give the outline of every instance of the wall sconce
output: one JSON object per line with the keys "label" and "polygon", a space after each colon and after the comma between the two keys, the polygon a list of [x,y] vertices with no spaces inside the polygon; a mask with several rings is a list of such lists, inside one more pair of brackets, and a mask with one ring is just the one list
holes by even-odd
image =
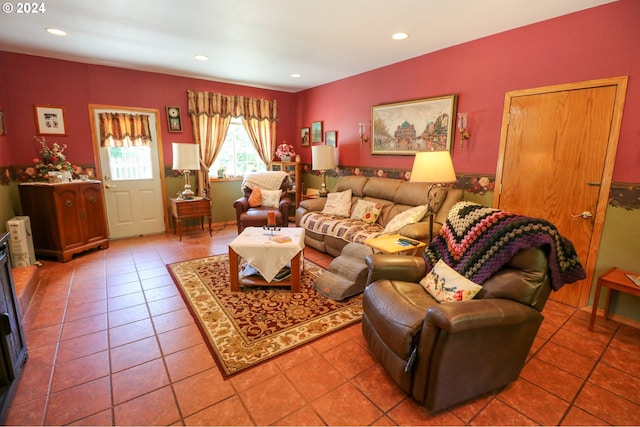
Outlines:
{"label": "wall sconce", "polygon": [[460,146],[462,149],[463,145],[463,141],[470,139],[470,134],[467,129],[467,119],[468,113],[458,113],[457,116],[457,126],[459,130],[460,134]]}
{"label": "wall sconce", "polygon": [[361,148],[364,144],[369,142],[369,138],[365,134],[366,123],[364,122],[360,122],[358,123],[359,129],[359,135],[361,144]]}

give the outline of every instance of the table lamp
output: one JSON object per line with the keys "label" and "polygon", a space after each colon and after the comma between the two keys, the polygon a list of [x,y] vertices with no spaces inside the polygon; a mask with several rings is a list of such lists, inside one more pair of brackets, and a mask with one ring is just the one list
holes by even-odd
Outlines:
{"label": "table lamp", "polygon": [[432,241],[434,211],[433,210],[433,193],[441,184],[452,183],[457,181],[451,157],[448,151],[429,151],[425,152],[418,152],[415,157],[410,178],[410,182],[421,182],[435,184],[430,187],[428,194],[428,204],[427,215],[429,215],[429,237]]}
{"label": "table lamp", "polygon": [[312,146],[312,170],[321,170],[322,180],[322,185],[319,194],[320,197],[327,197],[326,180],[326,171],[335,168],[334,146],[325,145]]}
{"label": "table lamp", "polygon": [[184,189],[182,193],[182,198],[186,200],[194,198],[194,193],[191,189],[190,180],[190,170],[200,170],[199,151],[199,145],[190,143],[172,143],[173,159],[173,169],[176,170],[182,171],[185,177],[185,182]]}

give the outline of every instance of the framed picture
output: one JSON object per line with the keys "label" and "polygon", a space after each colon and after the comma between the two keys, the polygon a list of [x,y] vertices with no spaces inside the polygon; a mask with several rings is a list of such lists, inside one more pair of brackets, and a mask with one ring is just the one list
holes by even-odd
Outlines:
{"label": "framed picture", "polygon": [[168,132],[182,132],[182,127],[179,107],[175,106],[167,106],[166,109],[167,113],[168,127]]}
{"label": "framed picture", "polygon": [[305,128],[301,128],[301,146],[309,146],[310,144],[310,128],[306,127]]}
{"label": "framed picture", "polygon": [[36,124],[37,135],[48,135],[67,136],[64,114],[64,108],[57,106],[34,105],[34,112]]}
{"label": "framed picture", "polygon": [[326,131],[325,134],[325,143],[326,145],[330,145],[336,147],[337,145],[337,131]]}
{"label": "framed picture", "polygon": [[444,96],[382,105],[372,106],[372,136],[371,153],[386,155],[412,155],[421,151],[450,151],[452,146],[455,112],[457,99],[456,95]]}
{"label": "framed picture", "polygon": [[311,126],[311,142],[314,143],[321,143],[323,134],[322,127],[322,121],[316,121],[318,122],[313,122]]}
{"label": "framed picture", "polygon": [[4,118],[4,112],[0,110],[0,136],[6,135],[5,121]]}

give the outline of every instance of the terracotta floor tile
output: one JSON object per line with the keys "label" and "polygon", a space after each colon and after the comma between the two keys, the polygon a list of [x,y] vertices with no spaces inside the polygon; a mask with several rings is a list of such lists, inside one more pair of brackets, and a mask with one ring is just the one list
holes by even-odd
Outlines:
{"label": "terracotta floor tile", "polygon": [[527,362],[521,373],[520,377],[526,379],[531,383],[569,402],[576,396],[583,384],[584,380],[570,373],[537,358],[533,358]]}
{"label": "terracotta floor tile", "polygon": [[152,319],[156,332],[160,334],[175,329],[190,325],[196,325],[196,324],[191,314],[187,308],[177,310],[167,313],[153,316]]}
{"label": "terracotta floor tile", "polygon": [[277,357],[273,361],[284,371],[300,364],[304,363],[310,359],[318,355],[318,353],[314,350],[312,346],[304,345]]}
{"label": "terracotta floor tile", "polygon": [[470,425],[477,426],[533,426],[538,424],[499,400],[494,398],[471,422]]}
{"label": "terracotta floor tile", "polygon": [[16,425],[35,426],[42,425],[44,418],[44,412],[46,404],[46,397],[44,396],[31,400],[24,403],[17,404],[13,403],[8,410],[3,424],[9,426]]}
{"label": "terracotta floor tile", "polygon": [[115,425],[130,426],[139,425],[137,426],[169,425],[180,420],[180,415],[171,388],[167,386],[121,404],[114,407],[114,417]]}
{"label": "terracotta floor tile", "polygon": [[158,335],[158,341],[159,339],[161,349],[164,355],[167,355],[199,344],[203,344],[204,340],[198,326],[191,324],[186,326],[163,333]]}
{"label": "terracotta floor tile", "polygon": [[611,346],[630,352],[640,353],[640,330],[626,326],[627,325],[622,325],[616,334],[611,342]]}
{"label": "terracotta floor tile", "polygon": [[139,281],[139,277],[137,272],[134,266],[132,266],[133,270],[120,274],[113,274],[117,272],[107,271],[107,277],[106,281],[108,286],[115,286]]}
{"label": "terracotta floor tile", "polygon": [[187,378],[178,382],[174,383],[174,389],[182,415],[186,417],[195,413],[207,407],[215,404],[234,395],[235,391],[230,382],[224,380],[218,369],[215,367]]}
{"label": "terracotta floor tile", "polygon": [[463,425],[462,421],[449,411],[442,411],[435,413],[429,413],[424,407],[419,405],[414,399],[409,398],[404,400],[397,406],[386,414],[395,424],[403,426],[414,426],[441,425],[448,426]]}
{"label": "terracotta floor tile", "polygon": [[277,375],[246,390],[239,393],[240,397],[252,418],[258,425],[269,425],[305,405],[304,399],[302,397],[284,375]]}
{"label": "terracotta floor tile", "polygon": [[[144,291],[160,287],[169,286],[175,286],[174,282],[169,275],[164,275],[166,276],[161,276],[139,280]],[[166,266],[165,269],[166,272]]]}
{"label": "terracotta floor tile", "polygon": [[601,362],[633,375],[640,376],[640,352],[630,352],[614,347],[609,347],[605,352],[601,360]]}
{"label": "terracotta floor tile", "polygon": [[179,290],[177,289],[175,285],[171,284],[171,285],[144,290],[145,297],[148,302],[153,301],[161,300],[161,299],[173,297],[180,296]]}
{"label": "terracotta floor tile", "polygon": [[150,316],[148,309],[145,303],[125,308],[118,310],[108,312],[109,327],[112,328],[126,324],[149,318]]}
{"label": "terracotta floor tile", "polygon": [[282,373],[275,361],[273,360],[248,369],[232,376],[229,380],[238,392],[245,390]]}
{"label": "terracotta floor tile", "polygon": [[65,322],[72,321],[87,317],[103,314],[107,312],[106,300],[102,299],[100,300],[94,301],[83,304],[74,305],[67,308],[65,316]]}
{"label": "terracotta floor tile", "polygon": [[147,318],[135,322],[129,323],[120,326],[109,328],[109,334],[110,346],[115,347],[146,338],[154,336],[155,332],[151,320]]}
{"label": "terracotta floor tile", "polygon": [[[364,348],[353,340],[349,340],[323,353],[322,356],[346,378],[352,378],[376,363],[372,355]],[[348,355],[351,357],[344,357]]]}
{"label": "terracotta floor tile", "polygon": [[366,425],[370,424],[381,416],[382,412],[356,388],[348,382],[333,390],[311,403],[312,406],[324,421],[329,425]]}
{"label": "terracotta floor tile", "polygon": [[323,353],[350,339],[349,335],[345,333],[345,330],[341,330],[324,337],[311,342],[311,344],[315,350],[319,353]]}
{"label": "terracotta floor tile", "polygon": [[68,305],[70,306],[81,305],[90,302],[96,301],[100,301],[106,299],[106,287],[96,288],[77,288],[73,287],[68,298]]}
{"label": "terracotta floor tile", "polygon": [[580,355],[588,357],[595,360],[599,359],[606,347],[606,343],[596,340],[594,340],[567,330],[560,330],[552,337],[550,341],[580,354]]}
{"label": "terracotta floor tile", "polygon": [[35,348],[40,346],[44,346],[58,343],[61,334],[62,324],[58,324],[46,327],[37,329],[24,329],[27,345],[29,349]]}
{"label": "terracotta floor tile", "polygon": [[539,359],[558,367],[581,378],[586,379],[597,361],[586,357],[566,348],[553,343],[548,342],[536,355]]}
{"label": "terracotta floor tile", "polygon": [[203,343],[165,356],[165,358],[171,381],[174,382],[181,380],[187,377],[206,370],[216,366],[212,356],[207,346]]}
{"label": "terracotta floor tile", "polygon": [[37,398],[46,397],[49,390],[49,386],[51,379],[52,367],[34,369],[27,363],[24,368],[12,401],[15,405],[27,402]]}
{"label": "terracotta floor tile", "polygon": [[97,380],[64,390],[60,392],[51,394],[48,404],[45,420],[45,425],[65,425],[82,419],[110,408],[111,404],[110,381],[108,376]]}
{"label": "terracotta floor tile", "polygon": [[300,408],[294,412],[288,415],[273,423],[273,425],[280,426],[317,426],[324,425],[323,421],[312,407],[307,405]]}
{"label": "terracotta floor tile", "polygon": [[153,268],[138,270],[138,276],[142,279],[148,279],[157,277],[166,276],[167,274],[167,270],[164,264],[159,260],[155,260],[159,264],[157,267]]}
{"label": "terracotta floor tile", "polygon": [[30,368],[34,369],[51,368],[54,363],[54,359],[58,346],[55,344],[48,344],[50,345],[36,347],[34,348],[28,349],[28,361]]}
{"label": "terracotta floor tile", "polygon": [[611,392],[626,398],[631,401],[637,401],[640,394],[640,378],[601,363],[597,365],[590,377],[588,381]]}
{"label": "terracotta floor tile", "polygon": [[57,363],[65,362],[71,360],[91,354],[103,351],[108,349],[108,334],[106,330],[100,331],[67,340],[61,341],[59,345],[56,359]]}
{"label": "terracotta floor tile", "polygon": [[112,411],[109,409],[79,420],[73,423],[68,424],[70,425],[87,426],[108,426],[113,425]]}
{"label": "terracotta floor tile", "polygon": [[457,405],[449,409],[451,413],[467,424],[473,419],[494,399],[498,392],[499,391],[486,393],[476,398]]}
{"label": "terracotta floor tile", "polygon": [[142,291],[129,294],[110,298],[107,300],[109,312],[119,310],[130,307],[139,305],[145,303],[144,295]]}
{"label": "terracotta floor tile", "polygon": [[316,356],[305,363],[294,367],[284,372],[291,382],[305,399],[309,403],[331,390],[335,389],[346,381],[345,377],[321,356]]}
{"label": "terracotta floor tile", "polygon": [[154,359],[154,360],[117,372],[112,375],[112,391],[114,404],[119,404],[157,389],[164,387],[170,383],[166,371],[164,363],[162,359]]}
{"label": "terracotta floor tile", "polygon": [[98,315],[92,316],[69,322],[64,322],[62,333],[61,340],[65,340],[79,337],[81,336],[90,334],[107,329],[107,314],[100,314]]}
{"label": "terracotta floor tile", "polygon": [[155,359],[162,356],[155,337],[152,337],[137,341],[115,348],[111,348],[111,371],[114,373]]}
{"label": "terracotta floor tile", "polygon": [[152,316],[156,316],[174,311],[179,310],[186,308],[186,306],[181,296],[176,296],[172,297],[166,298],[160,300],[148,302],[149,309]]}
{"label": "terracotta floor tile", "polygon": [[406,393],[389,377],[383,367],[379,364],[375,364],[351,379],[351,383],[380,408],[385,411],[387,411],[396,405],[401,401],[407,397]]}
{"label": "terracotta floor tile", "polygon": [[107,298],[113,298],[127,295],[142,291],[141,283],[137,280],[132,282],[124,284],[108,286],[106,289],[107,291]]}
{"label": "terracotta floor tile", "polygon": [[602,420],[586,412],[581,409],[576,407],[572,407],[567,414],[560,424],[566,426],[598,426],[609,425]]}
{"label": "terracotta floor tile", "polygon": [[575,402],[575,406],[584,410],[596,417],[601,419],[613,425],[640,425],[640,405],[639,405],[588,382],[584,387]]}
{"label": "terracotta floor tile", "polygon": [[569,403],[534,385],[522,379],[519,379],[509,385],[502,391],[498,394],[497,399],[518,411],[534,421],[544,425],[554,425],[558,423],[569,406]]}
{"label": "terracotta floor tile", "polygon": [[51,389],[53,393],[72,387],[100,378],[105,377],[109,375],[109,356],[108,351],[104,351],[64,362],[55,365]]}
{"label": "terracotta floor tile", "polygon": [[244,426],[255,425],[255,423],[249,415],[241,401],[236,395],[232,397],[214,405],[210,406],[203,410],[185,418],[185,425],[190,426]]}

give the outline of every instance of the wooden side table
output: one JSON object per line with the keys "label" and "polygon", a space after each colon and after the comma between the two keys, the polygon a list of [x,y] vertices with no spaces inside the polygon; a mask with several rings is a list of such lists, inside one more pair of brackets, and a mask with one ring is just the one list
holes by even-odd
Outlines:
{"label": "wooden side table", "polygon": [[199,197],[186,200],[173,198],[171,201],[171,206],[172,216],[174,220],[174,235],[177,231],[181,242],[182,234],[182,219],[199,217],[201,220],[201,226],[204,231],[204,224],[202,217],[207,216],[210,236],[212,236],[210,204],[212,200]]}
{"label": "wooden side table", "polygon": [[605,320],[607,320],[610,303],[612,290],[614,290],[627,293],[636,296],[640,296],[640,286],[635,285],[634,282],[625,274],[629,274],[637,276],[640,273],[635,273],[616,268],[613,268],[602,275],[598,277],[589,326],[588,330],[592,330],[595,322],[600,295],[601,289],[603,286],[607,288],[608,292],[606,299],[603,316]]}

